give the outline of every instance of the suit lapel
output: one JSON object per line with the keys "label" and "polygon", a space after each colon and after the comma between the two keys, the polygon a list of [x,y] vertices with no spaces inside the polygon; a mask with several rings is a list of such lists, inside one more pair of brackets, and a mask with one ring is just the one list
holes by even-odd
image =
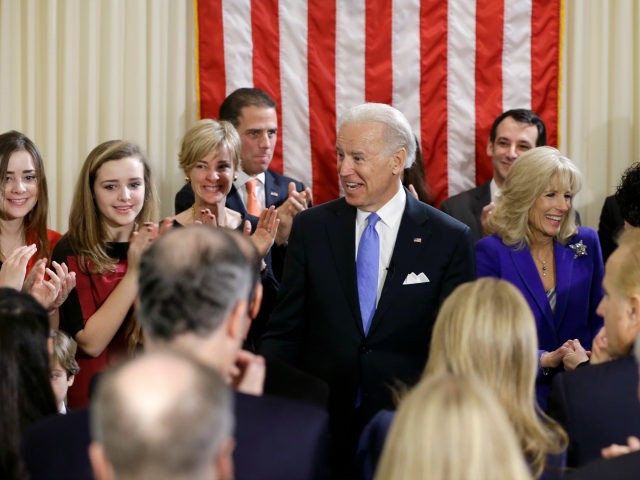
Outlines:
{"label": "suit lapel", "polygon": [[428,217],[420,208],[420,203],[407,193],[407,200],[399,228],[385,281],[369,332],[369,336],[374,330],[392,304],[404,281],[403,272],[415,271],[415,259],[419,258],[421,250],[427,245],[431,233],[428,228]]}
{"label": "suit lapel", "polygon": [[277,180],[276,176],[268,169],[265,173],[265,201],[266,209],[272,205],[279,205],[286,200],[286,191],[284,197],[281,186]]}
{"label": "suit lapel", "polygon": [[559,328],[564,318],[570,294],[570,289],[572,282],[574,252],[568,246],[564,246],[554,241],[556,270],[556,313],[555,315],[557,328]]}
{"label": "suit lapel", "polygon": [[227,197],[226,202],[226,206],[232,210],[239,212],[244,218],[247,214],[246,208],[243,202],[239,192],[234,184],[231,189]]}
{"label": "suit lapel", "polygon": [[336,217],[335,221],[326,223],[327,238],[334,260],[338,276],[341,282],[344,293],[352,312],[352,316],[360,333],[364,335],[358,296],[355,257],[355,232],[356,208],[349,206],[344,199],[335,203],[334,213]]}

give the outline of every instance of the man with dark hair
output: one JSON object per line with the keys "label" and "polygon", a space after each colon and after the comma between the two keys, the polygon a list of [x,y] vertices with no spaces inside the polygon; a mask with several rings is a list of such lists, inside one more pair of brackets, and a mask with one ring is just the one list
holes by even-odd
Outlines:
{"label": "man with dark hair", "polygon": [[635,163],[626,169],[621,178],[620,182],[614,195],[607,197],[602,209],[599,222],[598,232],[604,260],[614,251],[617,246],[617,238],[626,224],[632,227],[640,227],[640,163]]}
{"label": "man with dark hair", "polygon": [[89,448],[89,454],[96,480],[153,478],[157,480],[187,478],[197,480],[213,479],[228,480],[233,479],[233,413],[231,392],[216,372],[184,357],[167,353],[147,354],[104,374],[91,405],[91,432],[93,440]]}
{"label": "man with dark hair", "polygon": [[477,187],[450,197],[442,203],[441,210],[468,225],[471,229],[475,242],[483,237],[482,219],[490,212],[493,200],[500,191],[507,174],[514,161],[524,152],[538,146],[546,146],[546,130],[543,122],[532,110],[522,109],[513,109],[504,112],[496,118],[491,128],[489,141],[487,145],[487,154],[492,158],[493,170],[493,179]]}
{"label": "man with dark hair", "polygon": [[[304,210],[311,201],[311,191],[300,182],[268,168],[273,156],[277,140],[278,122],[275,101],[265,92],[256,88],[240,88],[231,93],[222,103],[219,110],[219,119],[231,122],[238,131],[241,141],[240,168],[226,202],[227,207],[244,214],[248,213],[259,217],[260,211],[273,205],[277,208],[280,222],[275,242],[276,246],[283,245],[288,241],[293,217],[300,211]],[[188,182],[175,196],[175,214],[179,213],[191,207],[194,202],[194,196],[191,186]],[[274,252],[273,266],[276,279],[280,277],[284,252]]]}

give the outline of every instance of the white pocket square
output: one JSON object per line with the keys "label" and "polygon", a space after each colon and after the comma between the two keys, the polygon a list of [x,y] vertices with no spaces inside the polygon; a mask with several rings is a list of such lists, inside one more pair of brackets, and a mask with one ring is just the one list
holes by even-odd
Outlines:
{"label": "white pocket square", "polygon": [[416,274],[412,272],[408,274],[403,283],[403,285],[410,285],[414,284],[427,283],[431,281],[428,278],[424,273]]}

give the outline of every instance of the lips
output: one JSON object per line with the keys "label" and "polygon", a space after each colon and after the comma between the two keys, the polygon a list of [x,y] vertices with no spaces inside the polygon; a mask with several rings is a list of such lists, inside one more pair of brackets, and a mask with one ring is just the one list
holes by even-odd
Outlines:
{"label": "lips", "polygon": [[363,185],[362,183],[350,182],[343,182],[346,191],[352,191],[356,190]]}
{"label": "lips", "polygon": [[115,211],[122,214],[126,214],[130,213],[133,209],[133,206],[129,205],[124,205],[126,206],[114,206]]}
{"label": "lips", "polygon": [[27,198],[22,198],[18,199],[5,199],[13,205],[18,206],[22,206],[26,204],[29,199]]}

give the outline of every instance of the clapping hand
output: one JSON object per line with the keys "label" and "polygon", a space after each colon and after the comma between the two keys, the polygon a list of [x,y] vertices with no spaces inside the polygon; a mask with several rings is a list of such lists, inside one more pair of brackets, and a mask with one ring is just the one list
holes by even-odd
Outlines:
{"label": "clapping hand", "polygon": [[285,244],[288,240],[291,231],[293,219],[298,213],[306,209],[312,198],[311,190],[308,188],[301,192],[296,192],[295,182],[290,182],[288,188],[288,197],[286,201],[277,208],[280,225],[274,242],[278,245]]}
{"label": "clapping hand", "polygon": [[255,232],[251,235],[251,225],[249,221],[245,221],[243,231],[255,245],[261,257],[265,256],[273,244],[279,229],[280,221],[278,212],[273,205],[267,209],[263,210],[260,216]]}
{"label": "clapping hand", "polygon": [[4,261],[0,270],[0,286],[13,288],[17,290],[22,289],[25,279],[27,265],[31,257],[36,253],[37,249],[35,244],[18,247],[12,251]]}

